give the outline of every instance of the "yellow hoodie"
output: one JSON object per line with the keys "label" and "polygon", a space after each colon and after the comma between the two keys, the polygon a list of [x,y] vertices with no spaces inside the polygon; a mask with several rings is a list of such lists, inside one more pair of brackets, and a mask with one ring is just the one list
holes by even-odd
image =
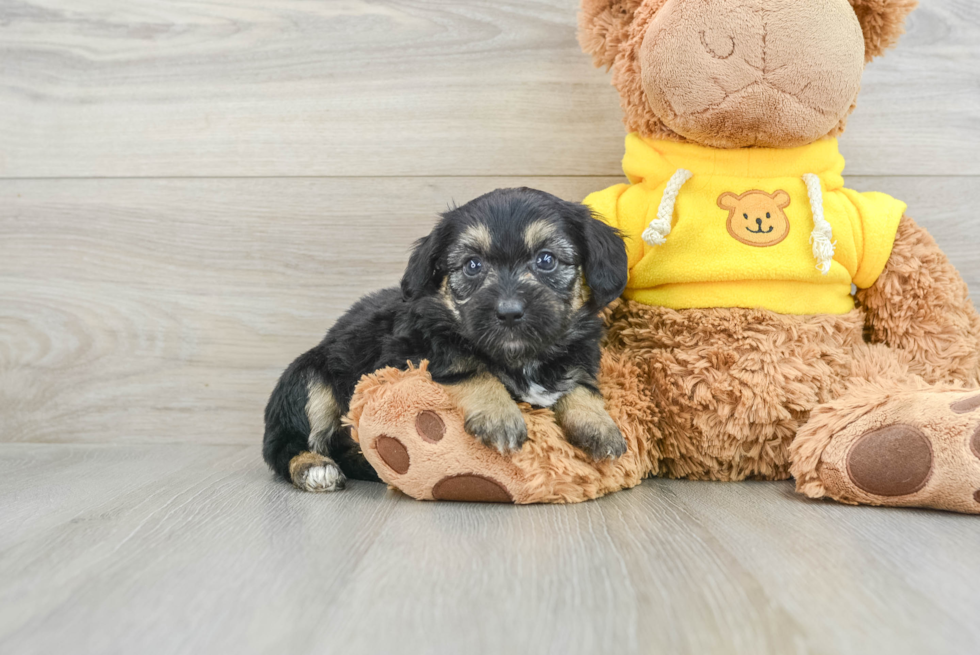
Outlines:
{"label": "yellow hoodie", "polygon": [[888,260],[905,204],[879,192],[860,193],[843,187],[844,162],[835,139],[825,139],[804,147],[789,149],[750,148],[725,150],[691,144],[645,139],[633,133],[627,137],[623,169],[631,184],[620,184],[590,195],[583,201],[627,238],[630,274],[625,296],[642,303],[678,309],[701,307],[760,307],[785,314],[846,313],[854,308],[850,284],[866,289],[875,282]]}

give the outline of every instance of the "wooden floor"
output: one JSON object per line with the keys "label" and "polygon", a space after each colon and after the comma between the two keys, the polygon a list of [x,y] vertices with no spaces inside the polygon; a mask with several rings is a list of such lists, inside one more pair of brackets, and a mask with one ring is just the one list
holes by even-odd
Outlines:
{"label": "wooden floor", "polygon": [[[438,211],[500,186],[533,185],[574,200],[621,180],[622,130],[617,94],[574,43],[576,0],[137,0],[0,0],[0,653],[643,653],[979,653],[980,641],[980,520],[950,514],[848,507],[799,499],[788,483],[716,484],[652,480],[634,490],[574,507],[505,507],[417,503],[367,482],[328,497],[302,494],[270,477],[259,456],[262,407],[280,371],[363,292],[397,282],[411,241],[428,231]],[[980,4],[972,0],[929,0],[914,14],[899,48],[868,67],[858,107],[841,142],[851,188],[886,191],[909,202],[909,213],[930,230],[980,298]]]}
{"label": "wooden floor", "polygon": [[789,482],[732,484],[650,480],[638,488],[583,505],[523,507],[416,502],[374,483],[353,483],[347,491],[330,495],[302,494],[270,477],[251,446],[215,445],[130,446],[8,444],[0,453],[0,653],[583,653],[975,653],[980,645],[978,521],[973,517],[928,512],[849,507],[807,501],[795,495]]}

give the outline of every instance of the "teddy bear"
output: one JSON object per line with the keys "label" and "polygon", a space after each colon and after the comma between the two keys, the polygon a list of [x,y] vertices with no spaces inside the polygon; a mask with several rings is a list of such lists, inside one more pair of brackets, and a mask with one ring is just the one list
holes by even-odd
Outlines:
{"label": "teddy bear", "polygon": [[582,0],[579,41],[597,66],[611,69],[627,128],[623,168],[628,182],[592,194],[584,201],[597,216],[622,232],[629,255],[629,283],[623,297],[607,309],[600,384],[607,408],[627,440],[628,450],[621,458],[594,462],[564,440],[549,409],[523,406],[529,440],[519,452],[505,455],[484,447],[464,431],[461,411],[422,366],[378,371],[360,381],[347,420],[364,454],[383,480],[416,499],[534,503],[580,502],[635,485],[648,476],[724,481],[794,479],[799,494],[851,504],[926,507],[978,515],[980,506],[980,323],[964,282],[928,233],[905,214],[906,204],[880,193],[848,190],[837,140],[854,108],[865,64],[896,43],[915,0]]}

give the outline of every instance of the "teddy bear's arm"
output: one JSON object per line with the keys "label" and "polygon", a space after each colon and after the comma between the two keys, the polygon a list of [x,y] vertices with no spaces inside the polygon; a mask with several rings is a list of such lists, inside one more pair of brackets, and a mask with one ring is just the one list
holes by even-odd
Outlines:
{"label": "teddy bear's arm", "polygon": [[928,232],[906,216],[901,219],[891,255],[881,275],[870,288],[857,291],[857,301],[866,311],[869,337],[872,342],[882,343],[907,352],[912,360],[912,370],[931,383],[943,381],[980,381],[980,319],[970,299],[967,285]]}

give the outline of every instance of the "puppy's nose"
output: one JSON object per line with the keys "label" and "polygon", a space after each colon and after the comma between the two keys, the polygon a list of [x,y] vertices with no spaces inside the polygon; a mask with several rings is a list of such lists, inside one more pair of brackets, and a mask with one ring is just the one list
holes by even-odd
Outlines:
{"label": "puppy's nose", "polygon": [[512,324],[523,317],[525,310],[524,303],[517,299],[512,298],[508,299],[502,299],[498,301],[496,308],[496,313],[499,320],[508,324]]}

